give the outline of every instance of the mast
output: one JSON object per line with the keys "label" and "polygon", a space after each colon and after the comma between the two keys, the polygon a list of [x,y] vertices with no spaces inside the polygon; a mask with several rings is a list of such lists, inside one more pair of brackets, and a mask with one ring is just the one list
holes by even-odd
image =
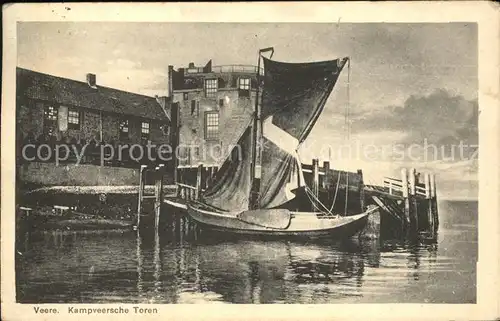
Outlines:
{"label": "mast", "polygon": [[256,209],[258,206],[258,202],[260,194],[261,166],[262,144],[261,140],[262,136],[262,126],[261,113],[259,103],[260,79],[260,62],[262,53],[271,51],[270,59],[274,52],[274,47],[267,47],[269,48],[260,49],[258,53],[257,82],[255,101],[254,121],[253,126],[252,149],[252,163],[251,170],[252,184],[250,192],[250,200],[249,209]]}

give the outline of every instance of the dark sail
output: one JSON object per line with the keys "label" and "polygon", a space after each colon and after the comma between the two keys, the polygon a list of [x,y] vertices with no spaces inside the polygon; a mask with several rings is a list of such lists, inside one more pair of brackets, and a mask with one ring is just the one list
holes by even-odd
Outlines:
{"label": "dark sail", "polygon": [[322,111],[343,67],[347,61],[347,58],[328,61],[309,63],[289,63],[277,62],[264,58],[264,85],[261,112],[261,118],[263,122],[262,155],[262,170],[259,205],[262,209],[278,206],[290,199],[290,191],[287,187],[293,169],[300,165],[297,161],[296,151],[299,144],[306,139]]}
{"label": "dark sail", "polygon": [[223,164],[217,173],[214,179],[214,184],[207,189],[203,195],[203,202],[207,204],[228,212],[240,212],[248,209],[251,181],[251,172],[252,127],[248,126],[238,141],[237,146],[234,147],[230,155]]}
{"label": "dark sail", "polygon": [[[262,168],[259,203],[259,208],[270,208],[278,206],[288,201],[294,197],[293,190],[304,183],[300,166],[297,157],[297,149],[300,143],[305,140],[319,116],[338,78],[339,74],[346,63],[346,59],[341,59],[323,62],[295,64],[276,62],[264,58],[264,86],[261,111],[262,127],[262,155],[261,162]],[[249,209],[249,201],[252,182],[251,174],[252,162],[252,127],[250,123],[238,142],[241,158],[237,154],[238,147],[234,149],[231,157],[226,160],[217,173],[213,185],[206,190],[203,196],[203,202],[224,211],[233,212],[241,212]]]}

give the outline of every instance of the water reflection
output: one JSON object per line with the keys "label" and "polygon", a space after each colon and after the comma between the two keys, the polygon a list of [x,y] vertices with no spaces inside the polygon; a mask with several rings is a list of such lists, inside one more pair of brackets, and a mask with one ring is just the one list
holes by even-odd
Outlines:
{"label": "water reflection", "polygon": [[163,223],[159,234],[152,231],[78,231],[50,231],[18,235],[17,250],[17,278],[18,302],[118,302],[173,303],[225,302],[240,303],[320,303],[384,301],[399,302],[408,288],[428,289],[439,278],[454,272],[457,266],[467,269],[453,258],[438,254],[439,246],[435,243],[424,244],[374,240],[370,241],[351,240],[343,241],[272,241],[215,239],[209,232],[199,229],[182,216],[175,216]]}

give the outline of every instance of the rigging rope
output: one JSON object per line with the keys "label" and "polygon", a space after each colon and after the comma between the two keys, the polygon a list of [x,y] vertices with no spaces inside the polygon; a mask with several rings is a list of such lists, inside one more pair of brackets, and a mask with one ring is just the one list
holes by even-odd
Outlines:
{"label": "rigging rope", "polygon": [[[318,211],[322,212],[326,211],[328,215],[333,216],[335,216],[318,198],[309,187],[305,181],[305,178],[304,181],[304,185],[306,193],[306,195],[311,203]],[[300,143],[296,150],[296,158],[299,163],[302,164],[301,158],[299,153],[298,152],[299,149],[301,144]],[[323,208],[323,210],[317,207],[315,203],[319,203]],[[302,168],[298,168],[299,171]],[[312,195],[313,199],[310,199]]]}
{"label": "rigging rope", "polygon": [[347,67],[348,71],[347,76],[347,86],[346,90],[347,94],[347,103],[345,109],[345,120],[346,140],[350,140],[350,114],[349,116],[350,108],[350,75],[351,71],[350,58],[348,58],[347,63]]}
{"label": "rigging rope", "polygon": [[[334,216],[334,214],[328,211],[328,210],[324,205],[314,194],[309,188],[306,184],[305,187],[306,194],[309,200],[314,207],[319,211],[323,213],[325,213],[325,209],[326,210],[328,215],[333,216]],[[317,207],[315,203],[319,203],[323,208],[323,210]],[[311,199],[311,195],[313,198],[315,199]]]}
{"label": "rigging rope", "polygon": [[332,203],[331,207],[329,211],[331,212],[333,209],[334,205],[335,205],[338,193],[338,191],[340,183],[340,179],[341,171],[338,171],[338,177],[336,187],[334,198],[333,202]]}
{"label": "rigging rope", "polygon": [[349,174],[350,173],[346,172],[346,180],[345,197],[345,210],[344,214],[346,217],[347,213],[348,198],[349,186]]}
{"label": "rigging rope", "polygon": [[[319,199],[313,192],[309,187],[305,181],[304,184],[305,190],[308,198],[316,209],[322,212],[325,211],[327,215],[336,216],[332,212],[334,206],[337,198],[340,181],[341,170],[339,173],[334,199],[329,210]],[[347,77],[347,103],[345,109],[345,121],[347,141],[350,139],[349,113],[350,101],[350,76],[351,70],[350,59],[348,56],[347,61],[348,74]],[[346,170],[347,179],[346,180],[346,190],[345,213],[343,214],[347,215],[348,194],[349,182],[349,174]],[[301,163],[300,155],[299,155],[298,151],[302,143],[300,143],[296,150],[297,152],[297,160]],[[316,206],[317,202],[324,210],[322,210]],[[331,157],[331,150],[329,150],[329,160]]]}

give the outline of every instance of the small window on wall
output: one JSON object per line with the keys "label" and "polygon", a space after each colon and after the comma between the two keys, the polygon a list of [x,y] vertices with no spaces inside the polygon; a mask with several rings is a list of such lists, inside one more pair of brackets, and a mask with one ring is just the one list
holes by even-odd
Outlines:
{"label": "small window on wall", "polygon": [[199,101],[195,100],[191,100],[191,115],[196,117],[199,116]]}
{"label": "small window on wall", "polygon": [[150,123],[148,122],[142,122],[141,125],[141,139],[144,140],[149,140],[150,134]]}
{"label": "small window on wall", "polygon": [[188,93],[183,93],[183,100],[188,100]]}
{"label": "small window on wall", "polygon": [[54,122],[57,121],[58,111],[55,107],[50,105],[46,105],[45,108],[44,112],[44,116],[46,121]]}
{"label": "small window on wall", "polygon": [[216,79],[206,79],[205,82],[205,94],[207,98],[212,98],[216,97],[218,85],[218,80]]}
{"label": "small window on wall", "polygon": [[44,132],[51,136],[55,133],[57,128],[58,110],[55,106],[49,105],[45,105],[41,103],[36,105],[42,105],[44,109],[44,123],[43,121]]}
{"label": "small window on wall", "polygon": [[205,114],[205,139],[208,140],[217,140],[218,138],[219,126],[219,116],[218,112],[208,112],[206,113]]}
{"label": "small window on wall", "polygon": [[250,79],[248,78],[239,78],[239,89],[244,90],[250,90]]}
{"label": "small window on wall", "polygon": [[250,82],[250,78],[239,78],[239,85],[238,83],[239,95],[241,97],[249,97],[250,95],[250,89],[251,87]]}
{"label": "small window on wall", "polygon": [[165,136],[169,136],[170,134],[170,126],[166,125],[162,125],[161,130],[162,128],[162,132]]}
{"label": "small window on wall", "polygon": [[71,129],[78,130],[80,129],[81,119],[81,114],[79,110],[75,109],[69,109],[68,114],[68,128]]}
{"label": "small window on wall", "polygon": [[127,139],[129,136],[129,121],[127,120],[121,120],[120,123],[119,127],[120,135],[120,139]]}
{"label": "small window on wall", "polygon": [[224,99],[219,99],[219,106],[220,108],[224,107]]}

